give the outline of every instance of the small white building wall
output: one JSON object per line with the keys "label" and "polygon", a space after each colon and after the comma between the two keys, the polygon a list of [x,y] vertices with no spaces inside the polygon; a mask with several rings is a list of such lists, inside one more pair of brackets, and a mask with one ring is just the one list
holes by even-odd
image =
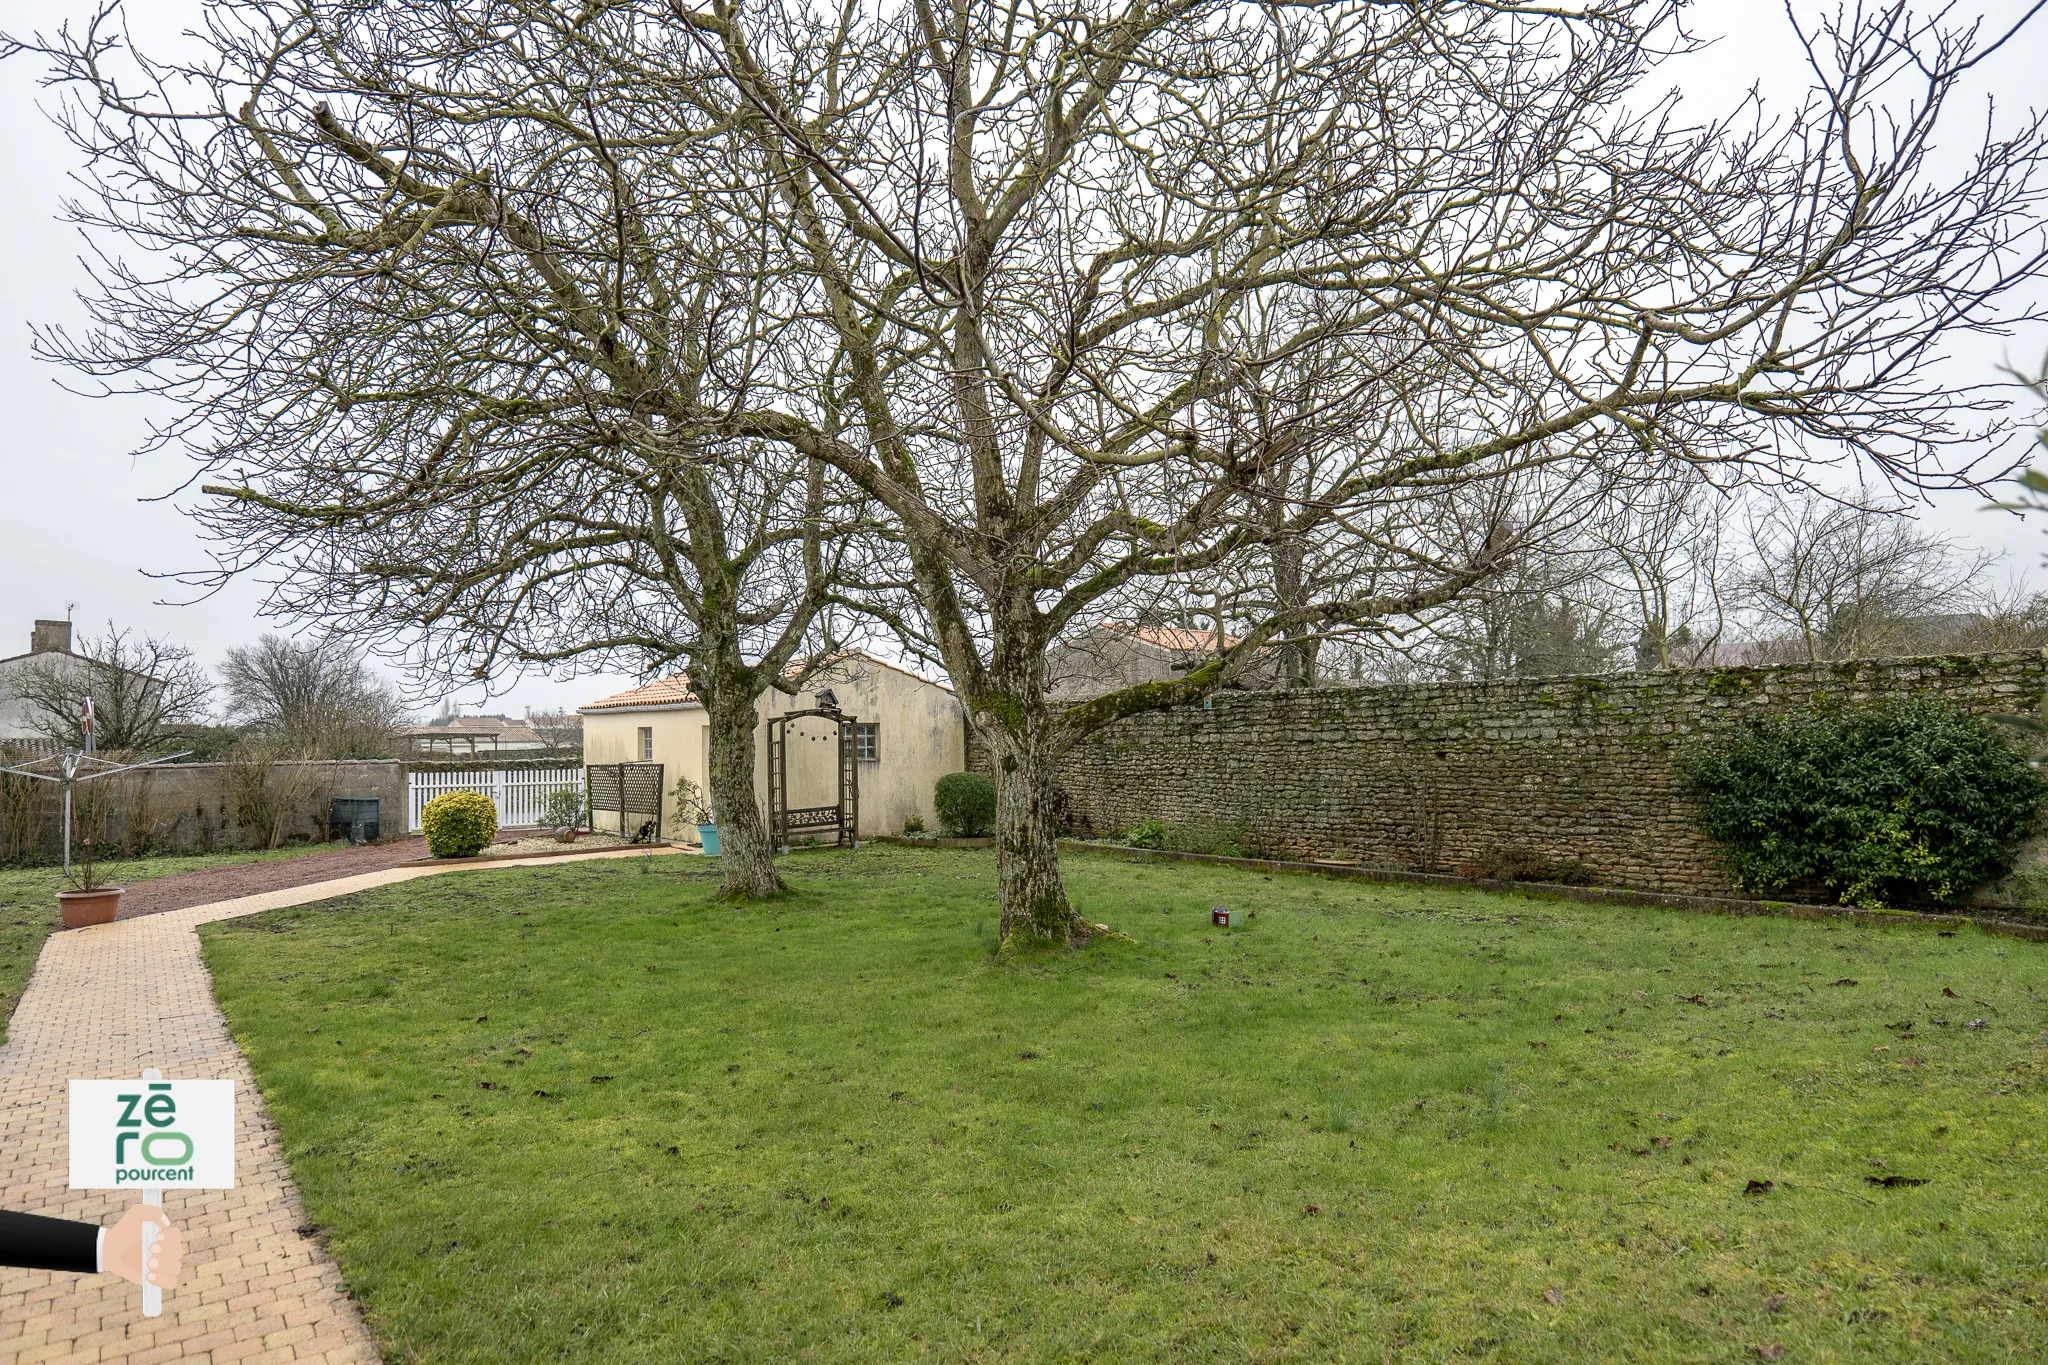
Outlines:
{"label": "small white building wall", "polygon": [[[837,663],[795,697],[773,690],[757,701],[756,796],[765,814],[767,798],[767,718],[791,711],[815,709],[818,689],[831,688],[841,709],[860,723],[878,725],[878,759],[859,763],[861,838],[899,833],[912,814],[936,829],[933,794],[938,778],[966,767],[964,715],[949,689],[863,655]],[[678,776],[687,776],[702,789],[708,789],[708,719],[700,703],[674,703],[656,706],[583,711],[585,761],[592,764],[640,761],[639,730],[653,730],[654,761],[664,764],[663,779],[671,794]],[[826,738],[832,725],[816,717],[790,723],[790,805],[797,807],[831,804],[836,793],[835,748]],[[694,829],[677,818],[672,798],[665,802],[669,837],[695,839]]]}
{"label": "small white building wall", "polygon": [[679,777],[688,776],[702,791],[708,782],[707,717],[700,703],[680,703],[654,707],[584,712],[584,760],[587,765],[642,761],[639,732],[644,727],[653,730],[654,760],[663,764],[665,831],[667,837],[696,839],[694,826],[678,817],[672,792]]}
{"label": "small white building wall", "polygon": [[87,665],[80,656],[54,651],[46,651],[0,660],[0,740],[41,737],[39,712],[20,694],[35,672],[47,669],[56,671],[71,679],[76,679]]}

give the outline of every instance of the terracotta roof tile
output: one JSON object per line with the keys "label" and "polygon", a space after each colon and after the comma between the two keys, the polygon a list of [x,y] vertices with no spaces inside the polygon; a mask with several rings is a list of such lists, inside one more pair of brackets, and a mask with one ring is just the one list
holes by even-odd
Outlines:
{"label": "terracotta roof tile", "polygon": [[[689,690],[687,673],[679,673],[583,705],[578,712],[633,709],[649,707],[701,704],[701,699]],[[886,668],[949,692],[953,690],[948,682],[918,673],[902,665],[859,649],[846,648],[826,660],[820,676],[815,676],[807,686],[830,686],[833,681],[831,666],[858,659]],[[786,675],[793,677],[805,667],[801,661],[792,661]]]}
{"label": "terracotta roof tile", "polygon": [[587,711],[696,704],[701,701],[689,690],[687,674],[678,673],[586,704],[578,710]]}
{"label": "terracotta roof tile", "polygon": [[[1208,629],[1195,629],[1158,625],[1127,625],[1119,623],[1109,623],[1106,628],[1130,635],[1145,642],[1170,650],[1207,652],[1215,649],[1216,631]],[[1239,638],[1225,634],[1224,639],[1225,647],[1237,644]]]}

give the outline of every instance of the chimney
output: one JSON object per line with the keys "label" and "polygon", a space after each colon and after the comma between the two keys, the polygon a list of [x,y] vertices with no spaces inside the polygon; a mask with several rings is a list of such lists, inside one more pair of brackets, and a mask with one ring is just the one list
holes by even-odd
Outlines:
{"label": "chimney", "polygon": [[33,624],[30,648],[30,653],[59,652],[70,652],[72,624],[69,620],[36,620]]}

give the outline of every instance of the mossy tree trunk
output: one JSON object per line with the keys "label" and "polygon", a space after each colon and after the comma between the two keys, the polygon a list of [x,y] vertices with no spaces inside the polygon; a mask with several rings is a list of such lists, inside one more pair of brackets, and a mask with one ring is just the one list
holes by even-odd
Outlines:
{"label": "mossy tree trunk", "polygon": [[707,698],[708,728],[708,794],[721,849],[721,897],[728,900],[756,900],[774,896],[786,889],[773,864],[774,850],[755,788],[757,712],[751,695],[737,695],[714,704]]}
{"label": "mossy tree trunk", "polygon": [[1033,942],[1069,944],[1083,941],[1099,930],[1075,912],[1066,897],[1059,864],[1056,777],[1059,749],[1056,719],[1040,697],[1025,706],[1007,707],[1008,717],[984,728],[984,736],[995,765],[997,848],[1001,938],[1005,945]]}

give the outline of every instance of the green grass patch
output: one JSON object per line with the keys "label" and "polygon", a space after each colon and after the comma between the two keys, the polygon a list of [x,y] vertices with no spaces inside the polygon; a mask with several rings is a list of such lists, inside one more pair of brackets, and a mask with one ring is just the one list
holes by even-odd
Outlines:
{"label": "green grass patch", "polygon": [[[991,854],[877,848],[788,859],[794,895],[762,909],[714,905],[716,884],[693,859],[468,872],[206,927],[206,952],[233,1029],[249,1053],[309,1207],[392,1360],[1738,1360],[2036,1360],[2048,1321],[2046,949],[1977,932],[1713,917],[1086,857],[1066,860],[1077,907],[1138,939],[1011,961],[995,958]],[[1213,904],[1258,912],[1241,932],[1210,928]]]}
{"label": "green grass patch", "polygon": [[[65,885],[61,866],[0,868],[0,1042],[5,1040],[5,1027],[33,970],[45,940],[60,922],[56,895]],[[99,866],[108,884],[128,885],[169,875],[235,863],[291,857],[322,850],[317,847],[188,856],[160,856],[127,860],[102,860]]]}

